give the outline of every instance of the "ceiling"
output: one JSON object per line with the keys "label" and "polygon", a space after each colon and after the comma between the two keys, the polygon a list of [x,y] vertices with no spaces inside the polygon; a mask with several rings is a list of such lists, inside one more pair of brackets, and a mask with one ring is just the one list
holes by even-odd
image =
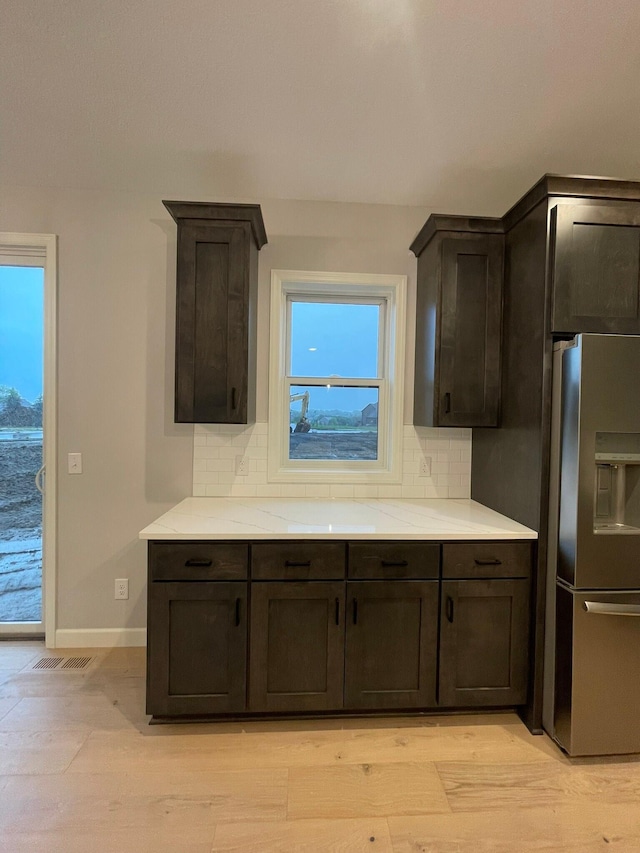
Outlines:
{"label": "ceiling", "polygon": [[319,0],[2,0],[0,15],[0,179],[6,184],[134,191],[163,196],[213,200],[309,199],[425,206],[437,212],[500,215],[545,172],[607,175],[640,180],[640,2],[632,0]]}

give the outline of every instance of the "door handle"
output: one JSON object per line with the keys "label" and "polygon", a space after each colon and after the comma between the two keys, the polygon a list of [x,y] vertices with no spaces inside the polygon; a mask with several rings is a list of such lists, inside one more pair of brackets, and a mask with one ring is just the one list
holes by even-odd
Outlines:
{"label": "door handle", "polygon": [[586,612],[590,614],[594,614],[618,616],[633,616],[640,617],[640,605],[628,604],[614,604],[610,603],[585,601],[583,607]]}
{"label": "door handle", "polygon": [[236,409],[237,399],[237,392],[236,387],[232,387],[231,392],[231,408],[235,410]]}
{"label": "door handle", "polygon": [[236,598],[235,607],[235,625],[237,628],[240,624],[240,604],[241,600],[240,598]]}
{"label": "door handle", "polygon": [[35,476],[35,485],[39,492],[44,496],[44,486],[45,464],[43,464],[38,470]]}
{"label": "door handle", "polygon": [[454,604],[453,600],[451,596],[447,596],[446,603],[446,617],[449,623],[453,623],[454,613]]}
{"label": "door handle", "polygon": [[357,600],[355,597],[353,600],[353,624],[355,625],[357,624],[358,608]]}
{"label": "door handle", "polygon": [[444,396],[444,413],[448,415],[451,411],[451,396],[450,392],[446,392]]}
{"label": "door handle", "polygon": [[339,598],[336,597],[335,602],[335,623],[338,627],[340,623],[340,602]]}

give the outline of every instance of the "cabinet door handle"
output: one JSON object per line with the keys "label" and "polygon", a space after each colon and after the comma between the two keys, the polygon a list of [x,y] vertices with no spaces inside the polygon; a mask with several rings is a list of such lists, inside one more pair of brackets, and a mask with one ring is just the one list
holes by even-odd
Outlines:
{"label": "cabinet door handle", "polygon": [[353,624],[355,625],[357,624],[358,608],[357,600],[355,597],[353,600]]}
{"label": "cabinet door handle", "polygon": [[202,559],[197,559],[188,559],[185,563],[185,567],[210,567],[212,564],[212,560]]}
{"label": "cabinet door handle", "polygon": [[231,407],[232,409],[236,409],[237,401],[237,391],[236,387],[232,387],[231,392]]}
{"label": "cabinet door handle", "polygon": [[339,598],[335,597],[335,623],[338,627],[340,623],[340,603]]}
{"label": "cabinet door handle", "polygon": [[445,414],[449,414],[451,411],[451,396],[450,392],[446,392],[444,396],[444,410]]}
{"label": "cabinet door handle", "polygon": [[502,565],[502,561],[498,559],[473,559],[476,566]]}
{"label": "cabinet door handle", "polygon": [[452,623],[454,615],[454,604],[453,599],[449,596],[447,596],[446,603],[446,617],[448,622]]}
{"label": "cabinet door handle", "polygon": [[393,561],[387,560],[382,560],[380,564],[384,567],[408,567],[408,560]]}
{"label": "cabinet door handle", "polygon": [[285,560],[285,567],[311,567],[311,560],[303,561],[299,561]]}
{"label": "cabinet door handle", "polygon": [[235,625],[236,627],[240,625],[240,610],[241,600],[240,598],[236,598],[235,607]]}

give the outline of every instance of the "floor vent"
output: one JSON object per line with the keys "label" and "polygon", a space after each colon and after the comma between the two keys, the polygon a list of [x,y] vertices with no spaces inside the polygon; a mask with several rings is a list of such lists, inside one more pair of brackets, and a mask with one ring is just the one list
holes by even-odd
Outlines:
{"label": "floor vent", "polygon": [[56,668],[65,659],[60,657],[45,657],[40,659],[34,664],[33,669],[46,669],[48,670]]}
{"label": "floor vent", "polygon": [[75,671],[87,669],[94,659],[94,657],[64,657],[48,656],[39,659],[32,668],[38,670]]}
{"label": "floor vent", "polygon": [[62,669],[84,669],[90,664],[93,659],[92,657],[71,657],[66,660],[62,665]]}

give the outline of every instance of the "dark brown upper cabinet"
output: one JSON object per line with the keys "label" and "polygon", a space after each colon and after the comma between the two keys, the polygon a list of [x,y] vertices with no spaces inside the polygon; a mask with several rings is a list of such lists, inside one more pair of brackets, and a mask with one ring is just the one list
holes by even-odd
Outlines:
{"label": "dark brown upper cabinet", "polygon": [[498,425],[500,397],[500,369],[504,240],[501,220],[431,216],[410,247],[418,258],[414,406],[414,425],[448,427],[490,427]]}
{"label": "dark brown upper cabinet", "polygon": [[177,246],[175,389],[175,421],[191,423],[249,423],[255,421],[256,317],[258,267],[258,251],[267,241],[260,206],[163,201],[178,227]]}
{"label": "dark brown upper cabinet", "polygon": [[558,335],[582,332],[628,334],[640,334],[640,204],[636,202],[606,202],[602,200],[595,202],[557,204],[551,211],[552,282],[553,286],[552,331]]}

